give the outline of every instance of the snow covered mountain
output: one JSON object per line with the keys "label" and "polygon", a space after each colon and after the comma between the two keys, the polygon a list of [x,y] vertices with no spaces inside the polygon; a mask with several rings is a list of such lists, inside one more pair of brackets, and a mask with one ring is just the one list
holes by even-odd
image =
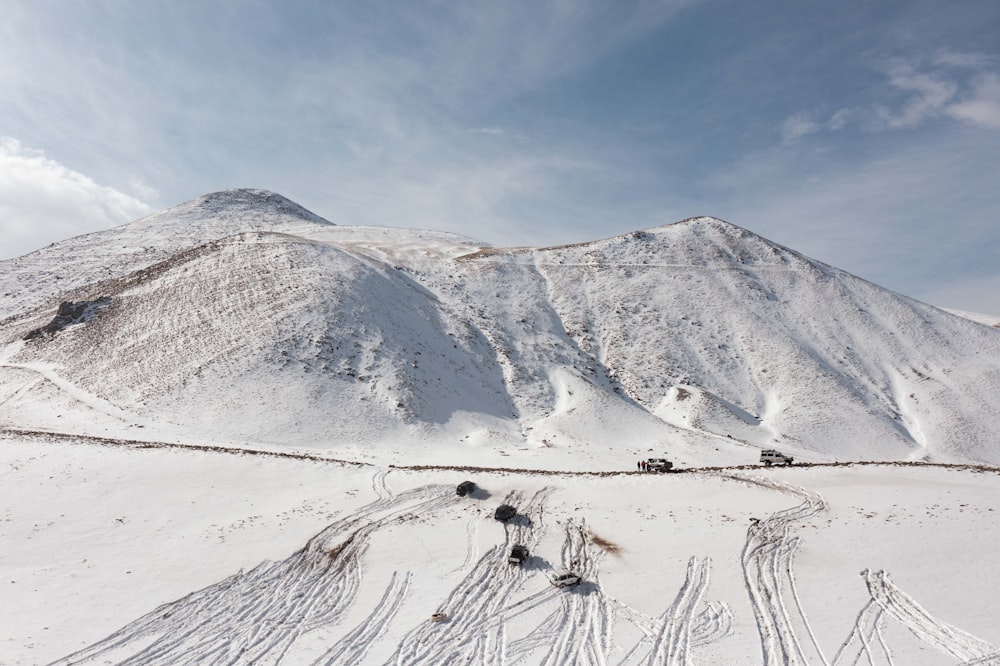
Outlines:
{"label": "snow covered mountain", "polygon": [[[6,593],[0,609],[0,666],[45,664],[506,665],[879,664],[1000,664],[998,548],[1000,329],[918,303],[713,218],[699,218],[590,243],[548,248],[494,248],[447,233],[331,224],[277,195],[254,189],[212,194],[122,227],[69,240],[0,264],[0,580]],[[795,466],[750,469],[764,446],[795,455]],[[677,474],[641,474],[638,458],[669,457]],[[555,588],[549,578],[565,567],[583,578],[573,589]],[[520,567],[507,561],[514,544],[531,551]],[[501,502],[517,509],[507,523],[493,519]],[[456,483],[474,481],[476,491],[459,497]]]}
{"label": "snow covered mountain", "polygon": [[334,225],[276,194],[257,190],[234,190],[212,194],[118,228],[82,236],[0,264],[0,427],[62,432],[70,424],[88,434],[166,437],[318,449],[390,460],[401,454],[423,461],[493,461],[514,455],[521,466],[567,468],[568,453],[588,452],[587,460],[618,460],[652,448],[688,465],[754,460],[757,447],[778,446],[805,460],[918,460],[1000,462],[1000,330],[961,318],[884,289],[717,219],[698,218],[590,243],[544,248],[493,248],[450,233]]}

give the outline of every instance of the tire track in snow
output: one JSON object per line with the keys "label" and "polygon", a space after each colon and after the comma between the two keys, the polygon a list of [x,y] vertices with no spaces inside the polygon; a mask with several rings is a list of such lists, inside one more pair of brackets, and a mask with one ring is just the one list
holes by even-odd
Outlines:
{"label": "tire track in snow", "polygon": [[691,646],[698,647],[715,642],[729,635],[732,629],[733,617],[732,611],[725,602],[707,602],[702,612],[698,614],[691,629]]}
{"label": "tire track in snow", "polygon": [[[851,633],[842,645],[834,661],[835,666],[846,656],[848,648],[856,641],[861,644],[852,663],[857,664],[862,654],[866,654],[870,663],[875,663],[870,637],[873,633],[877,635],[888,660],[892,663],[891,655],[881,635],[880,623],[883,613],[899,622],[922,642],[966,663],[977,664],[1000,663],[1000,649],[990,643],[935,618],[915,600],[895,585],[884,570],[877,571],[865,570],[861,575],[865,580],[871,599],[861,612]],[[871,611],[876,614],[875,620],[870,621],[865,618]],[[866,622],[872,625],[869,630],[866,626]]]}
{"label": "tire track in snow", "polygon": [[[536,493],[520,510],[517,517],[504,526],[504,542],[494,546],[486,552],[453,590],[438,610],[448,616],[444,622],[425,622],[410,631],[402,640],[388,663],[403,666],[420,663],[433,664],[468,663],[501,664],[506,662],[506,633],[503,612],[511,596],[527,578],[527,572],[521,567],[511,566],[507,560],[510,547],[516,542],[534,548],[544,532],[544,504],[553,489],[545,488]],[[523,493],[515,492],[508,495],[502,502],[516,506],[523,504]]]}
{"label": "tire track in snow", "polygon": [[450,486],[436,485],[417,488],[388,499],[378,499],[351,516],[335,522],[313,537],[305,547],[281,562],[265,562],[176,601],[165,604],[91,646],[53,663],[62,665],[102,661],[112,653],[129,653],[120,663],[134,666],[158,664],[279,664],[288,656],[298,638],[312,631],[338,623],[354,603],[361,582],[360,561],[368,546],[370,536],[377,530],[415,514],[439,510],[457,502]]}
{"label": "tire track in snow", "polygon": [[[869,600],[857,617],[851,632],[838,651],[832,662],[834,666],[847,659],[848,649],[856,640],[859,645],[852,659],[844,662],[855,666],[859,664],[862,657],[866,657],[869,665],[874,666],[877,656],[872,647],[872,638],[877,637],[884,656],[889,666],[893,666],[892,654],[882,636],[880,628],[884,613],[873,600]],[[869,615],[874,615],[874,619],[870,619]]]}
{"label": "tire track in snow", "polygon": [[693,556],[688,563],[686,578],[673,603],[663,616],[660,629],[646,662],[650,666],[656,666],[662,664],[669,666],[689,666],[691,635],[696,609],[708,586],[711,562],[710,558],[699,559]]}
{"label": "tire track in snow", "polygon": [[374,474],[372,480],[373,489],[378,499],[377,501],[384,502],[391,500],[394,494],[388,488],[386,484],[386,477],[390,470],[386,469],[379,469]]}
{"label": "tire track in snow", "polygon": [[[817,493],[775,480],[757,476],[729,473],[718,476],[792,494],[802,499],[801,503],[751,524],[741,556],[745,583],[757,623],[765,666],[805,666],[808,661],[797,633],[796,626],[803,628],[811,638],[813,647],[822,664],[829,664],[817,641],[807,616],[799,601],[791,564],[800,541],[790,533],[794,524],[809,518],[826,508],[825,500]],[[784,598],[787,590],[796,602],[791,610]]]}
{"label": "tire track in snow", "polygon": [[479,527],[482,519],[478,516],[471,516],[466,525],[466,531],[467,535],[466,544],[467,545],[465,558],[463,562],[455,571],[459,571],[467,569],[475,560],[478,554],[478,541]]}
{"label": "tire track in snow", "polygon": [[[374,463],[331,457],[318,452],[296,451],[292,452],[275,447],[271,448],[217,444],[192,444],[158,441],[150,439],[140,440],[0,426],[0,438],[28,438],[49,443],[56,441],[73,445],[86,445],[116,447],[135,449],[170,449],[193,450],[218,454],[253,455],[328,463],[357,467],[376,467]],[[591,477],[600,478],[648,475],[633,469],[623,470],[593,471],[458,465],[406,465],[388,464],[389,470],[422,471],[445,471],[520,474],[536,476]],[[1000,475],[1000,467],[974,463],[941,463],[917,461],[842,461],[838,462],[803,462],[781,467],[783,471],[803,471],[818,468],[890,467],[932,468],[995,474]],[[765,471],[758,463],[741,465],[674,468],[670,474],[698,474],[736,478],[736,471]]]}
{"label": "tire track in snow", "polygon": [[548,646],[549,650],[539,663],[546,666],[586,664],[605,665],[610,647],[612,622],[609,600],[600,589],[598,577],[598,564],[605,551],[589,545],[589,534],[584,521],[568,520],[565,526],[565,536],[561,552],[562,565],[581,575],[583,582],[575,588],[556,591],[561,606],[554,611],[529,635],[512,643],[510,649],[513,664],[524,662],[535,650]]}
{"label": "tire track in snow", "polygon": [[711,559],[692,557],[689,561],[685,579],[672,604],[663,615],[655,619],[638,612],[616,600],[618,612],[623,615],[644,634],[619,662],[619,666],[630,664],[692,664],[689,648],[703,646],[722,639],[731,632],[733,619],[732,612],[726,602],[700,602],[709,584]]}
{"label": "tire track in snow", "polygon": [[313,666],[354,666],[361,663],[371,645],[381,636],[395,617],[408,590],[412,576],[408,571],[402,579],[395,571],[388,587],[372,613],[355,628],[336,643],[321,657],[314,662]]}

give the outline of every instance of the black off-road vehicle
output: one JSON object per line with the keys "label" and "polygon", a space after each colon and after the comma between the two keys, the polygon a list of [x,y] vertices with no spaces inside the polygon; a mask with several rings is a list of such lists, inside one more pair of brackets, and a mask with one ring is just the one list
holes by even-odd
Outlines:
{"label": "black off-road vehicle", "polygon": [[663,458],[651,458],[646,461],[646,471],[652,473],[665,473],[671,471],[673,464],[671,461]]}
{"label": "black off-road vehicle", "polygon": [[508,560],[510,564],[520,566],[529,558],[529,551],[527,547],[522,545],[514,545],[509,556]]}
{"label": "black off-road vehicle", "polygon": [[499,506],[496,510],[494,516],[496,520],[506,523],[517,515],[517,511],[515,507],[505,504]]}

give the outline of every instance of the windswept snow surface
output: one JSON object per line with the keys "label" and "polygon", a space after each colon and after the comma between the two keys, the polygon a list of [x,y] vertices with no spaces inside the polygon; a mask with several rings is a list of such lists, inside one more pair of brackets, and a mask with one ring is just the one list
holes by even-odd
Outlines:
{"label": "windswept snow surface", "polygon": [[[1000,664],[1000,579],[993,561],[1000,545],[1000,329],[916,302],[709,217],[573,246],[503,249],[444,233],[331,224],[278,195],[255,189],[215,193],[122,227],[65,241],[0,265],[0,586],[0,664],[488,664],[851,665]],[[765,469],[757,464],[761,447],[795,456],[795,466]],[[638,460],[669,457],[678,473],[640,474]],[[579,587],[557,590],[548,576],[566,567],[582,575]],[[532,557],[520,568],[506,563],[512,545],[527,545]],[[519,509],[507,525],[492,518],[501,502]],[[480,489],[458,497],[454,486],[470,478]]]}

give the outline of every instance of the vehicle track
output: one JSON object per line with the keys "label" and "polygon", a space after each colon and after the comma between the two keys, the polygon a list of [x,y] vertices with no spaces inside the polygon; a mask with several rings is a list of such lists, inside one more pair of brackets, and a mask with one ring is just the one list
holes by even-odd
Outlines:
{"label": "vehicle track", "polygon": [[[801,498],[801,503],[751,524],[741,556],[745,582],[758,627],[765,666],[804,666],[808,661],[797,633],[796,625],[805,630],[812,639],[812,646],[822,664],[829,664],[815,638],[808,618],[798,599],[792,567],[792,562],[800,541],[791,532],[793,525],[826,509],[825,500],[817,493],[779,481],[753,475],[727,473],[719,476],[789,493]],[[785,599],[786,591],[795,601],[794,608],[790,609]]]}
{"label": "vehicle track", "polygon": [[[292,652],[299,638],[319,628],[338,624],[354,602],[360,582],[359,562],[374,531],[411,513],[437,510],[460,501],[449,486],[426,486],[394,496],[385,483],[389,469],[377,469],[371,480],[377,499],[351,516],[331,524],[300,551],[280,563],[267,562],[153,611],[95,644],[54,663],[59,664],[96,662],[124,652],[123,664],[279,663]],[[446,605],[462,609],[468,597],[497,598],[493,605],[477,600],[470,607],[477,619],[428,627],[417,627],[400,645],[393,663],[417,663],[402,659],[406,640],[426,644],[407,651],[431,664],[454,657],[485,664],[519,663],[546,647],[545,664],[606,663],[611,644],[612,602],[599,587],[596,565],[604,551],[588,553],[584,523],[568,523],[562,555],[563,563],[594,561],[592,575],[584,572],[590,587],[584,591],[537,593],[527,610],[558,597],[561,607],[527,636],[508,642],[505,620],[516,605],[503,607],[524,580],[513,580],[505,556],[513,542],[534,546],[544,529],[545,490],[528,502],[523,513],[532,520],[504,525],[505,542],[479,558]],[[795,495],[803,501],[750,526],[741,556],[744,578],[758,627],[765,664],[807,664],[813,656],[828,665],[797,591],[794,563],[800,540],[790,532],[794,525],[826,508],[820,495],[773,479],[735,472],[748,466],[690,469]],[[881,630],[887,618],[895,619],[925,643],[970,664],[1000,664],[1000,649],[935,619],[892,584],[885,572],[865,573],[871,599],[832,662],[834,666],[882,659],[892,666],[894,658]],[[648,628],[633,620],[655,645],[645,663],[689,664],[691,647],[717,640],[731,632],[732,614],[725,604],[708,605],[699,613],[694,613],[705,587],[690,604],[683,598],[692,582],[689,562],[688,578],[667,614],[683,606],[684,617],[671,627],[651,619]],[[267,455],[349,464],[368,465],[313,456],[249,449],[144,442],[5,429],[0,435],[28,436],[112,446],[190,448],[220,453]],[[806,466],[827,467],[860,464],[927,466],[998,472],[997,468],[973,465],[936,465],[924,463],[824,463]],[[594,476],[625,475],[637,472],[566,472],[482,468],[487,471]],[[457,469],[474,472],[478,467],[397,466],[392,469]],[[572,525],[583,534],[581,545],[573,546]],[[504,501],[521,505],[524,495],[512,494]],[[463,569],[473,565],[475,551],[469,549]],[[337,649],[352,655],[349,642]],[[626,657],[643,655],[634,648]],[[812,647],[802,641],[807,633]]]}
{"label": "vehicle track", "polygon": [[[892,654],[887,645],[881,632],[881,624],[884,618],[884,612],[873,600],[869,600],[860,613],[851,632],[838,651],[833,660],[833,666],[843,663],[855,666],[859,664],[862,657],[866,657],[868,665],[874,666],[879,656],[872,647],[872,639],[877,638],[884,658],[889,666],[893,666]],[[859,645],[853,654],[853,658],[848,657],[848,650],[856,640]]]}
{"label": "vehicle track", "polygon": [[482,521],[481,517],[474,515],[467,520],[466,529],[467,536],[466,543],[466,555],[464,561],[455,571],[464,570],[471,566],[478,556],[479,550],[479,543],[478,539],[479,531],[479,527]]}
{"label": "vehicle track", "polygon": [[132,665],[173,664],[278,664],[287,656],[300,636],[338,623],[354,603],[361,582],[360,563],[373,533],[387,525],[446,507],[458,501],[449,486],[435,485],[411,489],[392,498],[378,499],[351,516],[335,522],[313,537],[305,547],[281,562],[265,562],[176,601],[165,604],[87,648],[53,663],[62,665],[101,662],[112,653],[129,655],[117,663]]}
{"label": "vehicle track", "polygon": [[386,478],[389,472],[389,469],[379,469],[373,474],[372,483],[373,489],[379,501],[387,501],[392,499],[393,494],[386,484]]}
{"label": "vehicle track", "polygon": [[585,521],[569,520],[565,526],[565,536],[561,552],[561,560],[564,567],[580,574],[584,582],[575,588],[558,591],[560,607],[554,611],[529,635],[512,643],[510,650],[513,664],[524,662],[535,650],[546,647],[550,648],[539,663],[545,666],[587,664],[605,666],[611,643],[612,617],[609,600],[600,589],[598,574],[598,564],[605,551],[591,544]]}
{"label": "vehicle track", "polygon": [[690,631],[691,635],[690,641],[691,647],[698,647],[710,644],[728,636],[732,632],[733,616],[732,611],[725,602],[715,601],[706,603],[702,612],[698,614]]}
{"label": "vehicle track", "polygon": [[708,586],[711,563],[711,559],[692,557],[688,562],[686,578],[673,603],[664,614],[660,622],[660,628],[646,662],[650,666],[664,665],[671,666],[690,666],[690,647],[692,627],[694,623],[695,611]]}
{"label": "vehicle track", "polygon": [[[844,658],[845,663],[857,664],[862,654],[867,654],[869,663],[874,663],[875,655],[871,645],[871,634],[876,635],[890,664],[892,658],[881,634],[880,625],[883,614],[895,619],[922,642],[966,663],[981,664],[1000,664],[1000,649],[990,643],[935,618],[915,600],[895,585],[884,570],[877,571],[866,570],[861,573],[865,580],[871,599],[862,610],[851,633],[842,645],[834,661],[835,666]],[[856,641],[860,644],[853,662],[846,662],[848,648]],[[867,620],[867,614],[875,614],[874,620]]]}
{"label": "vehicle track", "polygon": [[373,611],[361,623],[332,646],[318,659],[314,662],[312,666],[355,666],[361,663],[371,646],[385,631],[395,617],[408,591],[412,576],[408,571],[403,578],[395,571],[385,592]]}
{"label": "vehicle track", "polygon": [[507,641],[503,612],[511,597],[527,578],[528,572],[523,568],[509,565],[507,559],[510,548],[516,542],[534,548],[544,532],[544,505],[553,489],[543,488],[524,504],[524,493],[515,491],[506,496],[502,502],[519,508],[518,516],[504,526],[504,542],[494,546],[486,552],[453,590],[438,609],[448,617],[444,622],[423,622],[408,633],[402,640],[388,663],[403,666],[420,663],[431,664],[470,663],[502,665],[506,663]]}
{"label": "vehicle track", "polygon": [[[13,437],[46,441],[58,441],[75,445],[89,445],[141,449],[175,449],[234,455],[250,455],[311,461],[357,467],[378,467],[375,463],[331,457],[320,453],[292,452],[278,448],[266,448],[217,444],[195,444],[105,437],[7,427],[0,427],[0,438]],[[537,476],[597,477],[648,476],[648,473],[631,470],[590,471],[456,465],[403,465],[389,464],[387,468],[411,471],[448,471],[519,474]],[[1000,474],[1000,467],[980,464],[923,462],[919,461],[839,461],[835,462],[805,462],[777,468],[783,470],[876,466],[881,467],[923,467]],[[667,478],[675,474],[697,473],[721,475],[744,470],[763,472],[766,468],[756,464],[726,466],[709,466],[674,469],[660,477]]]}

